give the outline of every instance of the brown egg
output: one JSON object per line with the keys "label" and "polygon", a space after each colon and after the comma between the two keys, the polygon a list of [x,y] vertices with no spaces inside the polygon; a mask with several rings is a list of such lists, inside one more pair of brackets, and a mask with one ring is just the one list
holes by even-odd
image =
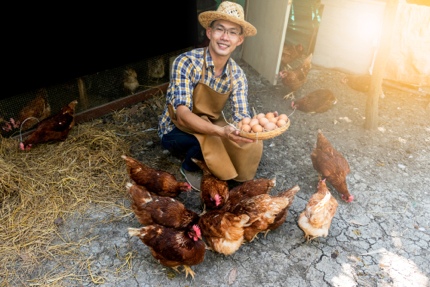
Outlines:
{"label": "brown egg", "polygon": [[251,127],[251,128],[253,132],[258,133],[256,132],[261,132],[263,131],[263,127],[261,125],[257,124]]}
{"label": "brown egg", "polygon": [[267,123],[269,122],[269,118],[268,120],[266,117],[263,117],[259,118],[259,123],[262,127],[263,126]]}
{"label": "brown egg", "polygon": [[245,132],[250,132],[251,130],[251,126],[247,124],[242,124],[241,130]]}
{"label": "brown egg", "polygon": [[244,118],[240,121],[244,124],[249,124],[251,120],[251,118],[247,117]]}
{"label": "brown egg", "polygon": [[285,114],[280,114],[278,117],[278,119],[284,119],[286,122],[288,120],[288,116]]}
{"label": "brown egg", "polygon": [[263,113],[259,113],[259,115],[258,113],[256,117],[259,119],[265,117],[265,114]]}
{"label": "brown egg", "polygon": [[270,118],[269,121],[269,122],[276,123],[278,121],[278,117],[272,117],[274,118]]}
{"label": "brown egg", "polygon": [[286,125],[286,121],[283,119],[279,119],[276,124],[278,127],[281,127]]}
{"label": "brown egg", "polygon": [[259,119],[255,118],[251,119],[251,120],[249,124],[252,128],[253,126],[259,124]]}
{"label": "brown egg", "polygon": [[264,127],[265,130],[268,131],[269,131],[273,130],[277,128],[277,125],[276,124],[272,122],[268,122]]}
{"label": "brown egg", "polygon": [[267,112],[269,113],[266,113],[265,117],[269,119],[276,117],[274,116],[276,115],[272,112]]}

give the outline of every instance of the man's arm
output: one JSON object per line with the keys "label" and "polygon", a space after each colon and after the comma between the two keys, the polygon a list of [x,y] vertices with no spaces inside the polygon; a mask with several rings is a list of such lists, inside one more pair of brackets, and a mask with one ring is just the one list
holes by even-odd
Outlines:
{"label": "man's arm", "polygon": [[254,142],[254,140],[246,138],[239,136],[239,131],[233,127],[229,125],[222,127],[215,125],[210,122],[203,119],[198,116],[190,111],[189,108],[183,105],[179,105],[176,110],[177,123],[181,126],[192,130],[196,133],[204,134],[222,137],[227,138],[238,143],[240,142],[245,143],[250,143]]}

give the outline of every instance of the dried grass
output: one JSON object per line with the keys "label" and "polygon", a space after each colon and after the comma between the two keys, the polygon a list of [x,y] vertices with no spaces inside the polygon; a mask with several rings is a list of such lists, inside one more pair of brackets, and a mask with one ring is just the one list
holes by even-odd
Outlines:
{"label": "dried grass", "polygon": [[[83,212],[92,204],[115,205],[115,200],[124,198],[124,186],[127,179],[125,167],[121,155],[129,152],[129,143],[116,136],[113,130],[102,130],[93,123],[85,123],[74,127],[65,142],[38,145],[28,152],[23,152],[18,149],[18,143],[16,139],[0,137],[0,237],[1,244],[0,251],[0,286],[8,286],[6,282],[18,282],[23,272],[31,273],[46,259],[52,259],[59,255],[67,254],[73,257],[81,242],[70,242],[66,240],[58,244],[58,225],[76,212]],[[66,273],[52,275],[56,278],[49,278],[50,274],[44,274],[49,286],[53,286],[64,277],[75,277]],[[81,259],[81,265],[90,264]],[[40,285],[36,281],[34,285]]]}

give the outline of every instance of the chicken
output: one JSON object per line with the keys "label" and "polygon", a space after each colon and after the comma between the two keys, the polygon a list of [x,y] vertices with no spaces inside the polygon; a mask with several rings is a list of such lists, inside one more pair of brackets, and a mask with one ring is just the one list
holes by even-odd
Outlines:
{"label": "chicken", "polygon": [[75,123],[75,109],[78,102],[75,100],[62,108],[58,113],[50,116],[46,118],[38,123],[35,129],[24,141],[19,144],[20,149],[28,151],[35,145],[38,144],[50,142],[62,141],[66,140],[70,131]]}
{"label": "chicken", "polygon": [[245,241],[250,242],[261,232],[266,233],[270,225],[273,224],[278,214],[282,212],[288,206],[290,201],[287,195],[281,194],[277,196],[273,196],[269,194],[261,194],[249,198],[245,198],[229,211],[235,215],[246,214],[250,217],[248,224],[245,228],[244,233],[244,237]]}
{"label": "chicken", "polygon": [[296,45],[284,45],[283,48],[281,59],[281,63],[283,66],[287,66],[288,64],[302,56],[302,55],[304,52],[304,48],[302,44],[300,43]]}
{"label": "chicken", "polygon": [[9,132],[17,128],[19,128],[19,123],[16,122],[15,119],[11,118],[10,119],[9,121],[6,120],[2,117],[0,117],[0,124],[3,131],[8,132]]}
{"label": "chicken", "polygon": [[227,181],[222,180],[218,179],[215,175],[213,175],[204,161],[192,158],[193,162],[194,162],[202,169],[203,173],[201,180],[200,190],[200,194],[202,201],[204,205],[204,209],[203,213],[208,209],[216,209],[220,208],[225,204],[228,199],[229,195],[229,189]]}
{"label": "chicken", "polygon": [[149,192],[144,186],[136,185],[138,184],[127,183],[126,187],[129,193],[131,200],[131,207],[138,221],[143,225],[159,224],[168,227],[179,229],[184,229],[189,227],[198,223],[199,219],[199,215],[195,212],[186,208],[183,203],[171,197],[159,196]]}
{"label": "chicken", "polygon": [[332,108],[333,105],[337,103],[337,99],[332,92],[328,89],[318,89],[297,100],[291,102],[291,108],[296,109],[306,113],[322,113],[327,111]]}
{"label": "chicken", "polygon": [[305,58],[302,64],[298,67],[290,70],[288,69],[281,70],[279,73],[279,76],[283,85],[291,89],[292,91],[293,92],[297,90],[306,82],[307,78],[307,76],[312,66],[311,63],[312,58],[312,54],[311,54]]}
{"label": "chicken", "polygon": [[338,151],[337,151],[323,134],[320,129],[318,132],[316,145],[311,154],[311,158],[314,169],[317,171],[322,178],[326,178],[329,183],[340,193],[342,200],[348,203],[354,201],[354,196],[349,192],[346,180],[347,175],[350,173],[350,167],[345,157]]}
{"label": "chicken", "polygon": [[199,224],[201,228],[202,234],[210,250],[226,255],[230,255],[237,251],[244,242],[244,227],[247,225],[250,218],[247,214],[236,215],[229,212],[218,209],[214,209],[205,213],[200,217]]}
{"label": "chicken", "polygon": [[326,185],[326,179],[321,179],[318,184],[317,188],[317,192],[312,195],[307,203],[304,211],[298,216],[298,225],[303,230],[306,240],[309,241],[318,237],[327,237],[330,226],[336,212],[338,206],[338,202],[331,194]]}
{"label": "chicken", "polygon": [[289,202],[287,206],[277,214],[275,218],[273,223],[269,225],[265,233],[265,236],[267,236],[267,233],[272,230],[272,231],[280,227],[286,220],[288,212],[289,209],[292,204],[296,194],[300,189],[299,185],[295,185],[295,186],[280,193],[276,196],[283,197],[289,198]]}
{"label": "chicken", "polygon": [[363,92],[368,92],[370,86],[371,80],[371,75],[367,74],[349,74],[351,75],[347,75],[343,78],[342,78],[341,82],[346,84],[351,88],[358,91]]}
{"label": "chicken", "polygon": [[51,115],[51,108],[49,103],[47,99],[47,90],[43,88],[37,91],[36,97],[32,100],[25,106],[21,109],[18,115],[18,121],[21,125],[21,130],[24,131],[29,129],[36,125],[39,122],[43,120]]}
{"label": "chicken", "polygon": [[156,224],[149,225],[139,228],[128,228],[128,232],[130,236],[137,236],[150,250],[153,257],[162,265],[173,269],[179,273],[178,267],[183,266],[186,276],[191,275],[194,280],[195,272],[189,267],[202,263],[205,257],[206,247],[201,235],[201,231],[198,225],[193,225],[189,230],[181,230]]}
{"label": "chicken", "polygon": [[276,177],[272,178],[259,178],[246,181],[235,187],[230,190],[228,199],[225,204],[222,208],[224,210],[230,210],[234,208],[242,199],[249,197],[255,196],[260,194],[269,193],[272,188],[276,186]]}
{"label": "chicken", "polygon": [[160,57],[148,62],[148,73],[150,77],[151,78],[157,81],[157,82],[165,76],[165,66],[163,57]]}
{"label": "chicken", "polygon": [[191,191],[191,186],[187,182],[183,181],[178,181],[174,175],[166,171],[161,170],[153,168],[141,162],[136,159],[125,155],[120,156],[125,160],[127,171],[131,180],[133,180],[136,184],[144,186],[149,191],[161,196],[176,197],[182,192],[186,192]]}
{"label": "chicken", "polygon": [[137,90],[140,85],[138,80],[136,71],[132,68],[128,67],[128,68],[124,70],[123,77],[123,83],[124,89],[132,94]]}
{"label": "chicken", "polygon": [[[372,77],[372,75],[368,74],[350,74],[341,79],[341,82],[346,84],[351,88],[357,91],[361,92],[366,93],[369,91],[371,83]],[[385,95],[382,89],[380,92],[380,98],[385,98]]]}

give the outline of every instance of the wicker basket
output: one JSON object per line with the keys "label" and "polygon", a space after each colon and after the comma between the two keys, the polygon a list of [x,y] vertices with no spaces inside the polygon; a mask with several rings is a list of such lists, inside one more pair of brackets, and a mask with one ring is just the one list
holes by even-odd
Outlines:
{"label": "wicker basket", "polygon": [[243,131],[240,131],[240,135],[243,137],[244,137],[257,140],[264,140],[268,139],[273,138],[280,135],[286,131],[289,128],[290,124],[290,119],[288,119],[288,120],[284,126],[278,128],[271,131],[262,132],[254,133],[247,132]]}

